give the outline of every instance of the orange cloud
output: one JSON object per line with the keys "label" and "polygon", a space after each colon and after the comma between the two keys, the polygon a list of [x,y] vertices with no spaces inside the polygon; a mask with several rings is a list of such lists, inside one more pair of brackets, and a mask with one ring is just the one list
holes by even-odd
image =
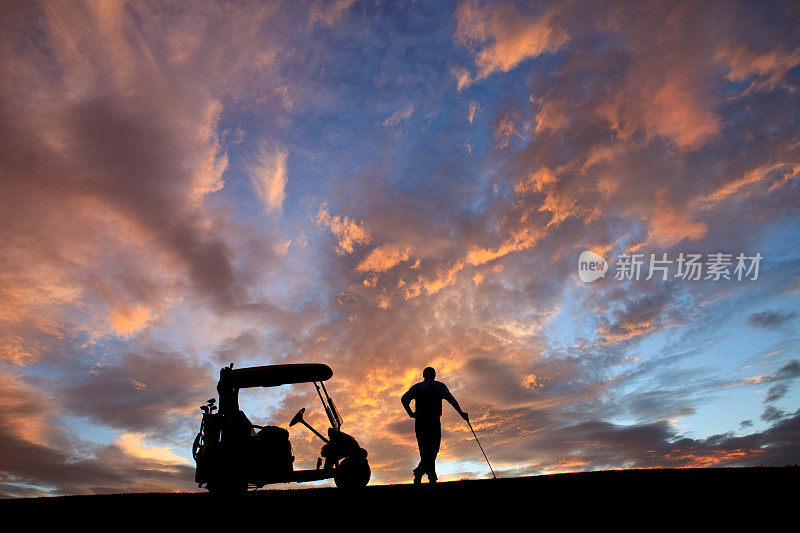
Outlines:
{"label": "orange cloud", "polygon": [[563,103],[559,100],[555,99],[549,100],[545,100],[542,98],[538,100],[540,104],[540,108],[535,117],[536,126],[534,132],[539,133],[548,130],[557,130],[568,124],[568,118],[567,114],[563,108]]}
{"label": "orange cloud", "polygon": [[403,297],[407,300],[411,299],[423,294],[423,289],[425,294],[436,294],[444,288],[454,285],[457,280],[458,273],[464,268],[465,264],[464,260],[456,260],[436,269],[435,274],[433,278],[427,278],[420,276],[417,282],[406,284],[403,288]]}
{"label": "orange cloud", "polygon": [[579,210],[576,207],[576,199],[568,193],[562,193],[554,190],[549,192],[546,196],[545,201],[539,209],[539,211],[547,211],[551,213],[552,217],[547,226],[557,225],[565,219],[578,213]]}
{"label": "orange cloud", "polygon": [[462,2],[456,12],[457,25],[456,38],[461,43],[479,43],[483,46],[476,55],[475,62],[478,69],[478,79],[483,79],[496,72],[508,72],[524,60],[536,57],[544,53],[553,53],[569,40],[567,33],[555,24],[553,11],[544,14],[537,18],[529,18],[519,13],[512,3],[501,3],[491,4],[481,7],[474,1]]}
{"label": "orange cloud", "polygon": [[499,122],[495,134],[495,139],[497,139],[498,147],[503,148],[507,147],[512,137],[512,136],[523,137],[518,131],[515,122],[510,118],[502,118]]}
{"label": "orange cloud", "polygon": [[681,242],[685,239],[692,240],[696,240],[701,238],[707,233],[708,228],[705,223],[691,221],[689,215],[670,206],[661,206],[656,208],[650,220],[650,228],[648,236],[648,242],[656,243],[660,245],[667,246]]}
{"label": "orange cloud", "polygon": [[472,100],[469,105],[469,109],[468,118],[469,123],[472,124],[474,119],[478,113],[479,113],[483,110],[476,101]]}
{"label": "orange cloud", "polygon": [[718,188],[706,196],[699,199],[696,203],[707,206],[734,197],[748,196],[759,193],[757,189],[750,187],[765,181],[772,181],[768,190],[774,190],[800,175],[800,165],[794,165],[783,162],[778,162],[761,165],[747,172],[741,177],[731,181]]}
{"label": "orange cloud", "polygon": [[628,82],[629,90],[613,97],[611,101],[598,105],[596,109],[598,116],[608,121],[610,128],[615,131],[621,140],[629,141],[640,127],[651,137],[661,137],[669,139],[682,149],[696,150],[718,133],[722,125],[721,117],[709,110],[710,104],[703,99],[694,87],[691,76],[673,70],[662,83],[654,79],[637,80],[633,76]]}
{"label": "orange cloud", "polygon": [[201,201],[207,195],[222,189],[224,185],[223,175],[228,166],[228,156],[223,151],[216,133],[222,109],[221,101],[215,99],[211,99],[206,102],[201,114],[199,123],[195,129],[195,140],[201,148],[198,154],[198,163],[192,175],[192,185],[191,198],[196,203]]}
{"label": "orange cloud", "polygon": [[705,468],[712,467],[721,463],[739,460],[749,457],[757,457],[764,454],[765,450],[753,449],[736,449],[732,450],[710,450],[699,453],[679,451],[665,454],[662,460],[673,461],[678,464],[677,468]]}
{"label": "orange cloud", "polygon": [[382,245],[374,249],[361,261],[357,267],[358,272],[383,272],[392,268],[400,263],[408,260],[412,251],[409,247],[396,244],[392,244]]}
{"label": "orange cloud", "polygon": [[745,93],[751,90],[761,90],[770,91],[779,85],[788,72],[790,70],[800,64],[800,48],[795,48],[792,52],[776,49],[761,53],[756,52],[746,46],[726,46],[718,52],[716,58],[727,62],[730,69],[726,77],[733,81],[743,81],[753,77],[757,78]]}
{"label": "orange cloud", "polygon": [[188,460],[176,454],[168,447],[158,447],[145,444],[143,435],[126,432],[119,436],[115,443],[119,448],[127,454],[139,459],[147,459],[168,466],[179,464],[189,464]]}
{"label": "orange cloud", "polygon": [[544,230],[537,228],[528,226],[524,226],[513,231],[510,237],[504,240],[502,244],[496,248],[473,247],[469,251],[466,258],[467,263],[474,265],[480,265],[504,256],[510,253],[527,249],[532,248],[536,243],[544,234]]}
{"label": "orange cloud", "polygon": [[636,323],[625,323],[616,325],[612,328],[606,327],[599,327],[596,332],[599,335],[604,336],[600,344],[607,344],[616,343],[633,338],[644,335],[656,330],[657,326],[650,321],[643,321]]}
{"label": "orange cloud", "polygon": [[280,213],[285,199],[285,189],[287,181],[287,166],[289,151],[282,146],[272,146],[262,141],[254,160],[248,162],[245,167],[250,177],[252,185],[263,204],[267,212]]}
{"label": "orange cloud", "polygon": [[156,318],[151,309],[141,305],[135,305],[131,307],[124,307],[113,311],[111,315],[110,323],[113,333],[120,336],[128,336],[143,328],[151,319]]}
{"label": "orange cloud", "polygon": [[342,217],[338,215],[333,216],[329,214],[324,204],[320,209],[316,217],[316,222],[322,226],[328,227],[337,239],[338,245],[336,252],[340,255],[352,254],[356,245],[363,244],[368,244],[371,240],[371,236],[363,222],[359,223],[347,217]]}
{"label": "orange cloud", "polygon": [[657,135],[673,139],[677,145],[683,148],[691,148],[703,143],[719,131],[721,124],[721,118],[709,110],[707,105],[699,99],[695,90],[686,83],[673,79],[668,79],[666,83],[653,95],[652,104],[644,115],[645,123],[651,131]]}
{"label": "orange cloud", "polygon": [[48,436],[52,434],[51,428],[52,420],[51,412],[48,407],[52,404],[41,392],[30,387],[16,375],[10,372],[0,371],[0,398],[4,406],[4,415],[0,421],[0,432],[8,432],[29,444],[46,445],[48,440]]}
{"label": "orange cloud", "polygon": [[530,192],[541,192],[544,188],[546,186],[555,184],[557,180],[555,173],[550,169],[546,167],[539,167],[525,179],[521,179],[515,186],[515,192],[519,194]]}

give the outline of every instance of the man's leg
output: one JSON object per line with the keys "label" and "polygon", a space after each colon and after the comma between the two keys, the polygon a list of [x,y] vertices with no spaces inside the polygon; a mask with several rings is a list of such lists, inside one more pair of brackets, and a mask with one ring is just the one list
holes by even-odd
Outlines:
{"label": "man's leg", "polygon": [[414,472],[415,476],[415,482],[418,482],[418,478],[423,474],[427,474],[431,482],[435,482],[437,478],[435,471],[435,461],[439,450],[441,438],[441,429],[440,420],[437,416],[433,418],[418,418],[415,422],[415,430],[420,453],[420,463]]}
{"label": "man's leg", "polygon": [[419,420],[415,420],[415,431],[420,457],[420,461],[417,467],[413,471],[415,484],[419,484],[422,476],[425,472],[425,454],[426,444],[425,425]]}
{"label": "man's leg", "polygon": [[430,425],[427,434],[427,440],[426,444],[427,448],[427,465],[426,472],[431,483],[436,482],[438,478],[435,471],[435,461],[440,447],[441,437],[441,425],[440,420],[438,417],[430,421]]}

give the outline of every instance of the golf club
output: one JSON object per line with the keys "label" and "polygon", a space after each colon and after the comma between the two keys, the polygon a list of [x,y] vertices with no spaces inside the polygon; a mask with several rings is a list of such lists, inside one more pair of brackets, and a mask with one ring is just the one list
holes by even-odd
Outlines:
{"label": "golf club", "polygon": [[478,438],[468,418],[465,418],[472,433],[477,443],[480,448],[489,467],[493,477],[493,479],[497,479],[492,467]]}

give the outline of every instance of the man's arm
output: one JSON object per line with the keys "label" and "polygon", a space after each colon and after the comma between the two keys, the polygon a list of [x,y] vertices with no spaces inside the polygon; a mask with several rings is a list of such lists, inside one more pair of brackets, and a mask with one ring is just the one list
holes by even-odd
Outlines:
{"label": "man's arm", "polygon": [[442,389],[443,399],[449,402],[464,420],[468,420],[468,414],[461,409],[458,403],[447,387],[446,385],[442,384],[443,390]]}
{"label": "man's arm", "polygon": [[410,407],[410,403],[412,399],[413,399],[415,395],[414,390],[414,385],[401,397],[401,402],[409,417],[414,418],[415,416],[414,412],[411,411]]}

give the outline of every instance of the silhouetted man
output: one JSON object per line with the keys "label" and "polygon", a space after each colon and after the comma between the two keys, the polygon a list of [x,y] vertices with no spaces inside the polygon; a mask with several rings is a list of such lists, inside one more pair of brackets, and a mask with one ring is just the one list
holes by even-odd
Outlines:
{"label": "silhouetted man", "polygon": [[[441,428],[442,400],[447,400],[464,419],[468,421],[468,414],[462,411],[459,405],[445,384],[435,380],[435,369],[428,367],[423,370],[423,381],[412,386],[401,398],[402,405],[410,417],[415,419],[415,431],[420,453],[420,463],[413,471],[415,484],[419,484],[423,474],[427,474],[430,483],[435,483],[437,479],[435,471],[435,460],[439,450],[441,438]],[[411,399],[415,401],[415,411],[411,411],[410,406]]]}

